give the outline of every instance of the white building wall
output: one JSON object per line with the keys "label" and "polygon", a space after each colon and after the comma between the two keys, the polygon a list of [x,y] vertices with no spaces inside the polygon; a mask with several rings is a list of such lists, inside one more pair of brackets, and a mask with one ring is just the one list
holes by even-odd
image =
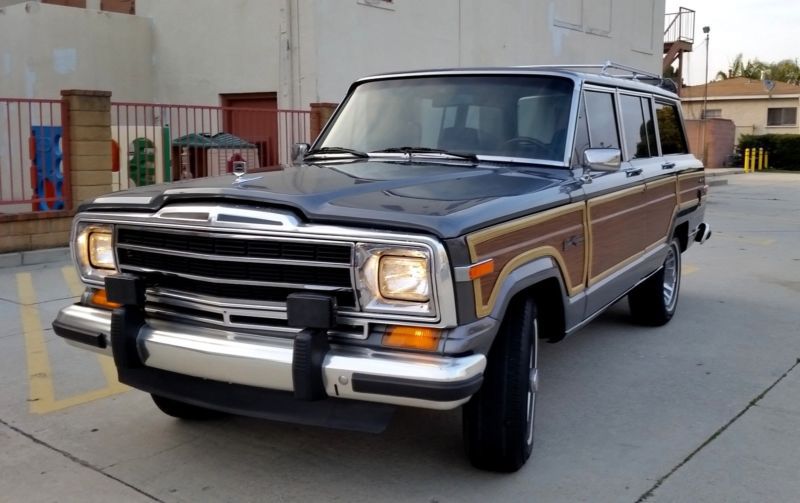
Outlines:
{"label": "white building wall", "polygon": [[13,5],[0,9],[0,97],[59,98],[61,89],[92,89],[113,91],[113,100],[148,101],[152,99],[153,77],[151,61],[152,47],[151,23],[147,19],[121,14],[28,2]]}
{"label": "white building wall", "polygon": [[599,63],[609,59],[656,72],[660,72],[665,0],[392,0],[137,0],[135,16],[33,3],[19,3],[3,9],[0,15],[0,96],[57,97],[62,88],[111,89],[115,100],[192,104],[219,104],[220,93],[277,92],[279,108],[307,108],[310,102],[339,102],[354,78],[389,71],[437,67],[482,66],[566,63]]}
{"label": "white building wall", "polygon": [[392,2],[377,0],[316,0],[310,29],[301,23],[301,30],[312,30],[311,34],[301,34],[301,44],[314,39],[316,62],[313,79],[310,66],[301,64],[306,80],[316,81],[316,95],[307,88],[302,94],[304,101],[340,101],[351,81],[361,76],[389,71],[439,67],[598,63],[611,60],[660,74],[663,42],[664,0],[461,0],[396,0]]}
{"label": "white building wall", "polygon": [[262,92],[278,92],[278,48],[281,0],[136,0],[136,15],[151,19],[153,26],[152,56],[154,93],[155,101],[167,103],[219,105],[219,94]]}

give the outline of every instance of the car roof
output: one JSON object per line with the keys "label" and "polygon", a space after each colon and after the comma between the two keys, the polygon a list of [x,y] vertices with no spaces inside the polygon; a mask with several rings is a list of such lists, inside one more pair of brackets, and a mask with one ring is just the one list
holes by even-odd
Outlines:
{"label": "car roof", "polygon": [[[602,65],[580,65],[572,66],[540,65],[539,66],[477,67],[429,69],[386,73],[361,78],[356,81],[355,85],[370,81],[400,78],[443,76],[454,75],[536,75],[559,76],[571,79],[577,83],[585,83],[613,87],[655,95],[674,100],[679,100],[678,94],[659,85],[669,85],[659,76],[643,72],[609,74]],[[601,70],[600,73],[591,70]],[[660,84],[655,85],[647,81]]]}

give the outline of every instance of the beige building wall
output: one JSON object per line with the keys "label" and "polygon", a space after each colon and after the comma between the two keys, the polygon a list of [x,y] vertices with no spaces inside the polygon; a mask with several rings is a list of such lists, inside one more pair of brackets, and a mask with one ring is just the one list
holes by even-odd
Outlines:
{"label": "beige building wall", "polygon": [[0,93],[3,97],[46,98],[59,99],[61,89],[97,89],[113,91],[115,100],[149,101],[153,98],[152,45],[151,21],[139,17],[93,10],[26,2],[8,6],[0,10]]}
{"label": "beige building wall", "polygon": [[[767,112],[769,108],[800,108],[800,98],[796,97],[788,98],[765,98],[729,99],[709,98],[707,105],[708,110],[721,110],[721,118],[733,120],[736,127],[736,143],[742,134],[800,134],[800,125],[782,126],[767,126]],[[694,100],[690,101],[684,100],[682,106],[685,119],[698,119],[702,118],[703,100]]]}

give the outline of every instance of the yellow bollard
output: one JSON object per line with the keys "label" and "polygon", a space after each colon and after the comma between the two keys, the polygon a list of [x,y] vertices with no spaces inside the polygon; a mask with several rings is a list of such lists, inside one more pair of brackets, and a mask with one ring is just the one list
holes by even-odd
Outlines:
{"label": "yellow bollard", "polygon": [[750,150],[751,149],[748,148],[744,149],[744,172],[748,174],[749,166],[749,160]]}
{"label": "yellow bollard", "polygon": [[758,152],[758,171],[762,171],[764,166],[763,161],[764,150],[763,147],[759,147]]}
{"label": "yellow bollard", "polygon": [[764,156],[764,169],[769,169],[769,162],[768,164],[769,155],[768,151],[765,151]]}

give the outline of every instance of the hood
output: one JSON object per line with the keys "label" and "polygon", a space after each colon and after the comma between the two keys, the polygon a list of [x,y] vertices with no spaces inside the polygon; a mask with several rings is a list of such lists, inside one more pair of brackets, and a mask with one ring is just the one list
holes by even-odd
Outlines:
{"label": "hood", "polygon": [[81,207],[81,211],[110,210],[143,210],[154,211],[173,202],[228,200],[262,205],[266,204],[292,209],[309,221],[396,229],[421,230],[443,238],[455,237],[497,221],[501,221],[542,208],[563,204],[570,200],[569,191],[575,188],[571,171],[557,168],[513,167],[485,164],[473,165],[461,162],[444,162],[355,160],[303,165],[270,172],[247,173],[238,184],[234,175],[187,180],[168,184],[148,186],[101,196]]}

